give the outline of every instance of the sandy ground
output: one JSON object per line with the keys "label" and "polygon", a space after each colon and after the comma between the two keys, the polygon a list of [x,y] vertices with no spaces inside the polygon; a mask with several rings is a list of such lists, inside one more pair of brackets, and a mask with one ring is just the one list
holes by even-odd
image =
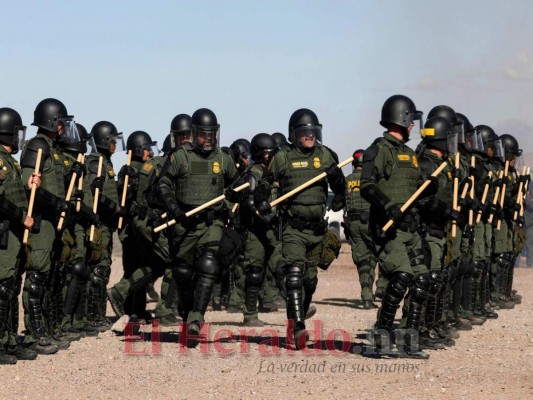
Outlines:
{"label": "sandy ground", "polygon": [[[341,255],[327,272],[321,272],[315,303],[319,311],[307,326],[322,332],[321,349],[314,349],[314,354],[290,351],[285,348],[285,313],[281,312],[260,315],[269,325],[254,332],[240,325],[243,316],[221,312],[208,312],[206,318],[209,323],[206,341],[191,349],[178,344],[178,328],[164,328],[133,341],[105,332],[97,338],[86,338],[72,344],[69,349],[52,356],[41,356],[35,361],[20,361],[14,366],[1,366],[0,398],[80,399],[95,398],[133,399],[178,398],[275,398],[284,399],[317,397],[342,399],[355,398],[478,398],[482,399],[533,398],[533,297],[530,293],[533,286],[533,269],[516,269],[515,286],[523,296],[523,302],[512,310],[500,311],[500,317],[461,335],[455,347],[431,352],[430,360],[377,359],[366,353],[366,330],[375,320],[375,312],[360,309],[358,282],[348,247],[344,245]],[[114,259],[112,283],[119,279],[121,274],[120,256],[118,248]],[[279,338],[280,347],[271,339],[270,335]]]}

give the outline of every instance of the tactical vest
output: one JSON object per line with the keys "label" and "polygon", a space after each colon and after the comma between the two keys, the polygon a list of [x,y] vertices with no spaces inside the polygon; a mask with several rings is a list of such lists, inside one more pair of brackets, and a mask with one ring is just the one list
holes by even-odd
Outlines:
{"label": "tactical vest", "polygon": [[157,160],[153,158],[141,164],[140,165],[138,171],[138,179],[137,192],[135,198],[136,202],[141,205],[147,205],[144,195],[145,192],[150,186],[151,177],[157,168]]}
{"label": "tactical vest", "polygon": [[[37,136],[29,140],[28,144],[37,138],[39,138],[47,143],[50,149],[50,157],[40,160],[43,166],[41,176],[41,183],[40,187],[61,198],[65,198],[65,185],[64,183],[65,169],[66,164],[70,167],[69,163],[65,158],[58,148],[54,146],[54,141],[47,136],[39,133]],[[65,164],[64,161],[68,162]]]}
{"label": "tactical vest", "polygon": [[362,169],[357,169],[351,174],[346,177],[346,187],[345,194],[346,206],[346,210],[348,213],[366,211],[370,210],[370,203],[365,200],[361,195],[360,190],[361,177]]}
{"label": "tactical vest", "polygon": [[175,179],[176,195],[178,202],[188,207],[195,207],[203,204],[223,194],[224,188],[224,174],[226,167],[223,162],[222,152],[218,149],[207,158],[201,156],[193,149],[181,147],[173,156],[177,157],[185,156],[187,169],[185,175]]}
{"label": "tactical vest", "polygon": [[385,138],[382,138],[375,142],[381,152],[385,152],[385,169],[382,177],[377,184],[378,188],[394,203],[398,205],[404,204],[411,196],[416,191],[421,175],[418,165],[418,161],[413,150],[403,144],[396,145]]}
{"label": "tactical vest", "polygon": [[[103,187],[102,194],[116,203],[117,205],[120,204],[118,194],[118,190],[117,183],[115,179],[115,174],[112,162],[104,155],[100,155],[103,157],[102,172],[102,176],[104,179],[104,183]],[[96,159],[96,165],[98,165],[100,154],[92,154],[86,157],[86,164]]]}
{"label": "tactical vest", "polygon": [[12,156],[5,152],[0,149],[0,185],[4,196],[19,208],[26,210],[28,207],[28,203],[22,179],[22,171],[20,166],[16,160]]}
{"label": "tactical vest", "polygon": [[[320,174],[328,167],[332,164],[336,162],[330,152],[321,146],[317,146],[310,155],[300,153],[290,146],[279,151],[285,153],[287,170],[280,178],[280,194],[283,195],[287,193]],[[296,205],[318,205],[325,204],[327,200],[327,181],[322,179],[292,197],[291,202]]]}

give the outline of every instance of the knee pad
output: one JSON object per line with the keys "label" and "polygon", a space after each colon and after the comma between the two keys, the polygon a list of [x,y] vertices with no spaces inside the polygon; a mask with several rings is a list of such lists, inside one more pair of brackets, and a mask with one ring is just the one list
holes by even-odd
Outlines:
{"label": "knee pad", "polygon": [[408,252],[408,255],[410,259],[410,263],[412,267],[415,267],[419,265],[425,265],[425,255],[423,249],[416,249],[418,250],[413,250]]}
{"label": "knee pad", "polygon": [[14,294],[15,284],[15,278],[10,278],[0,282],[0,300],[7,302],[12,298]]}
{"label": "knee pad", "polygon": [[262,283],[263,279],[263,268],[253,267],[246,272],[246,279],[245,281],[248,286],[260,287]]}
{"label": "knee pad", "polygon": [[423,273],[416,276],[413,280],[410,291],[413,300],[419,303],[423,303],[429,295],[432,284],[432,278],[430,273]]}
{"label": "knee pad", "polygon": [[285,268],[286,272],[285,282],[287,291],[292,290],[300,290],[303,286],[303,270],[302,266],[296,264],[294,265],[288,266]]}
{"label": "knee pad", "polygon": [[193,267],[192,265],[184,264],[178,264],[173,267],[172,272],[173,277],[175,281],[179,283],[184,282],[189,282],[192,280],[194,272]]}
{"label": "knee pad", "polygon": [[46,281],[46,274],[38,272],[31,272],[28,277],[29,283],[28,292],[30,299],[40,299],[43,294]]}
{"label": "knee pad", "polygon": [[218,274],[219,264],[217,253],[213,250],[208,248],[201,252],[197,262],[197,267],[199,274],[206,275],[216,276]]}
{"label": "knee pad", "polygon": [[385,293],[390,299],[393,303],[398,304],[400,303],[412,282],[413,278],[413,275],[405,272],[394,272],[391,276]]}
{"label": "knee pad", "polygon": [[95,286],[101,288],[105,288],[108,282],[110,274],[110,270],[107,268],[99,266],[97,266],[93,269],[93,273],[91,279],[91,283]]}
{"label": "knee pad", "polygon": [[[431,271],[427,273],[430,279],[429,292],[433,294],[437,294],[440,290],[442,286],[445,282],[447,282],[448,275],[448,271],[447,270],[444,270],[440,271]],[[415,280],[416,282],[416,277]]]}
{"label": "knee pad", "polygon": [[89,276],[89,271],[83,259],[79,258],[78,258],[71,263],[72,272],[73,276],[74,277],[80,281],[85,282],[88,280]]}

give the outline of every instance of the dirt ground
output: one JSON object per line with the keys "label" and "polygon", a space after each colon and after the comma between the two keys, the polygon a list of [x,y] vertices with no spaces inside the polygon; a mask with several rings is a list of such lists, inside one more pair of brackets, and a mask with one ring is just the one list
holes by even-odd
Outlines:
{"label": "dirt ground", "polygon": [[[1,366],[0,398],[81,399],[97,398],[136,399],[177,398],[184,399],[205,398],[268,398],[285,399],[318,397],[342,399],[363,398],[445,398],[516,399],[533,398],[533,269],[516,269],[515,286],[523,296],[523,302],[512,310],[499,311],[500,317],[461,335],[455,347],[431,352],[430,360],[378,359],[367,353],[366,329],[374,322],[376,312],[360,309],[359,286],[349,250],[345,244],[340,256],[327,272],[321,272],[315,302],[319,312],[307,324],[322,335],[321,347],[311,352],[292,352],[285,348],[285,313],[281,312],[260,315],[269,325],[254,332],[241,326],[242,316],[223,312],[207,312],[206,319],[209,323],[206,341],[191,349],[178,344],[178,328],[162,328],[133,341],[106,331],[97,338],[86,338],[72,344],[69,349],[52,356],[40,356],[34,361],[20,361],[14,366]],[[119,279],[121,274],[120,256],[118,248],[114,258],[112,283]],[[109,307],[107,315],[114,315]]]}

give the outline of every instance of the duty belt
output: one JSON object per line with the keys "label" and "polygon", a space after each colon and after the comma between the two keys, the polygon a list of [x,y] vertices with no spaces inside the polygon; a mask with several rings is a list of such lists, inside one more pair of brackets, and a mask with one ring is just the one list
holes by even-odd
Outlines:
{"label": "duty belt", "polygon": [[309,221],[302,218],[294,217],[287,217],[287,221],[288,225],[300,231],[307,230],[311,231],[317,235],[321,235],[325,233],[328,225],[326,220],[314,221]]}
{"label": "duty belt", "polygon": [[363,223],[368,223],[370,215],[370,211],[349,211],[347,214],[350,221],[358,220],[362,222]]}

